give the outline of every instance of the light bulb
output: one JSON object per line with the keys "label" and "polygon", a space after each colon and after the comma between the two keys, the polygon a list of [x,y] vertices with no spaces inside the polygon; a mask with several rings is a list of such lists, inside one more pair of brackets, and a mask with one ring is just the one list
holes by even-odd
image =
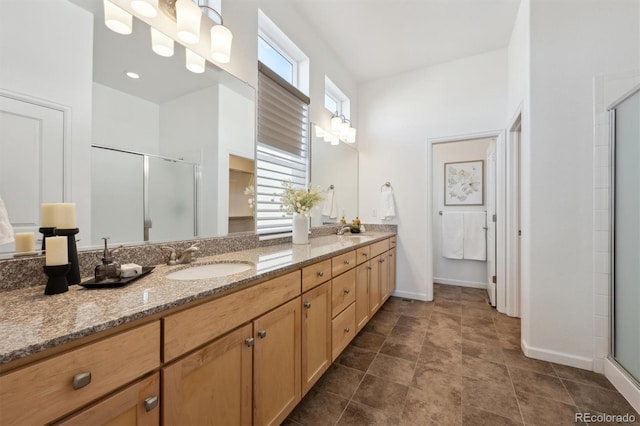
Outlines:
{"label": "light bulb", "polygon": [[128,35],[132,33],[132,15],[107,0],[103,1],[104,9],[105,25],[114,32],[125,35]]}
{"label": "light bulb", "polygon": [[152,18],[157,16],[158,12],[158,0],[132,0],[131,5],[132,9],[144,17]]}
{"label": "light bulb", "polygon": [[164,57],[169,57],[173,56],[174,52],[174,40],[152,27],[151,29],[152,50],[157,54]]}
{"label": "light bulb", "polygon": [[346,142],[349,143],[355,143],[356,139],[356,128],[352,127],[351,126],[348,130]]}
{"label": "light bulb", "polygon": [[230,62],[230,58],[232,41],[232,34],[229,29],[222,25],[215,25],[210,29],[211,39],[211,54],[214,61],[221,63],[226,63]]}
{"label": "light bulb", "polygon": [[339,132],[341,124],[342,124],[342,119],[338,116],[334,116],[331,120],[331,130],[334,132]]}
{"label": "light bulb", "polygon": [[177,0],[176,5],[177,32],[180,39],[188,44],[194,44],[198,43],[200,36],[200,27],[202,15],[200,7],[190,0]]}
{"label": "light bulb", "polygon": [[186,68],[190,71],[194,73],[203,73],[205,69],[205,59],[195,53],[189,49],[185,49],[186,53]]}
{"label": "light bulb", "polygon": [[334,134],[331,138],[331,145],[339,145],[339,137],[335,135]]}

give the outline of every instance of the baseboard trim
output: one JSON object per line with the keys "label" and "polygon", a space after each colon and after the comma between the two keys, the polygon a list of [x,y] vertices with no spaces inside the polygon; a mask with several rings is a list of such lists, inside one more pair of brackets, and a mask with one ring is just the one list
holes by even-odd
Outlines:
{"label": "baseboard trim", "polygon": [[448,279],[446,278],[434,277],[432,282],[447,285],[452,285],[464,287],[487,289],[487,283],[469,281]]}
{"label": "baseboard trim", "polygon": [[392,294],[392,296],[417,300],[424,301],[430,301],[433,299],[429,300],[426,294],[413,292],[401,291],[396,290]]}
{"label": "baseboard trim", "polygon": [[633,407],[638,412],[640,412],[640,389],[614,362],[607,358],[604,361],[605,375],[612,383],[620,393]]}
{"label": "baseboard trim", "polygon": [[521,341],[521,347],[525,356],[532,358],[555,363],[559,364],[566,365],[591,371],[593,370],[593,360],[590,358],[573,355],[529,346],[523,338]]}

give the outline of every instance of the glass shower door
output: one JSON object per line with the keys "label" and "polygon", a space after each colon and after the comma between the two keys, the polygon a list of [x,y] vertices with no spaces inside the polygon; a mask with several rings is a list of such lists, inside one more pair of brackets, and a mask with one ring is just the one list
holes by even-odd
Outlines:
{"label": "glass shower door", "polygon": [[640,87],[635,92],[625,98],[612,108],[612,119],[614,135],[614,164],[613,171],[614,187],[613,210],[613,334],[613,356],[620,365],[638,381],[640,381]]}

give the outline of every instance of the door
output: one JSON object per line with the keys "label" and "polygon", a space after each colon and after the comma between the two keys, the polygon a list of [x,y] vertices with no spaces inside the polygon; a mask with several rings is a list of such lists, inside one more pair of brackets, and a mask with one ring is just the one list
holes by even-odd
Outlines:
{"label": "door", "polygon": [[497,207],[496,174],[496,142],[494,138],[490,143],[487,149],[486,154],[487,174],[486,178],[487,208],[486,222],[487,242],[487,289],[491,305],[496,306],[497,295],[496,294],[496,224],[495,220]]}
{"label": "door", "polygon": [[252,425],[252,357],[253,353],[252,340],[252,325],[248,324],[214,341],[203,348],[173,364],[162,369],[163,425]]}
{"label": "door", "polygon": [[[44,202],[63,202],[64,174],[64,115],[62,111],[6,97],[0,95],[0,198],[4,201],[14,232],[34,232],[37,236],[40,222],[40,205]],[[14,252],[14,243],[0,245],[0,253]]]}
{"label": "door", "polygon": [[289,414],[301,399],[301,346],[300,342],[301,334],[301,298],[299,297],[254,320],[254,337],[255,341],[254,352],[254,425],[277,425],[284,421]]}
{"label": "door", "polygon": [[302,394],[303,397],[328,368],[331,363],[331,282],[329,281],[303,294],[302,299],[303,308],[302,319]]}

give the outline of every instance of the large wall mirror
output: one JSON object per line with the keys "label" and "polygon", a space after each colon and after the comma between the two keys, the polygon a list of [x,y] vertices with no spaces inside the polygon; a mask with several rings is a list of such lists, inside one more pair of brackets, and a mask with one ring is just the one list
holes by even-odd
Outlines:
{"label": "large wall mirror", "polygon": [[[101,237],[110,237],[111,244],[167,241],[225,235],[236,230],[253,231],[251,212],[235,206],[242,206],[242,185],[251,179],[250,173],[241,174],[253,160],[255,148],[255,89],[210,63],[200,75],[185,68],[185,48],[176,42],[173,57],[162,57],[151,51],[151,27],[134,17],[132,34],[124,36],[110,31],[104,24],[103,0],[3,0],[0,4],[0,159],[0,197],[4,200],[16,232],[35,231],[38,238],[40,203],[70,201],[78,203],[79,248],[97,246]],[[0,254],[12,252],[12,245],[0,246]],[[230,217],[241,216],[244,221],[239,227]],[[135,73],[139,78],[127,76],[128,71]]]}

